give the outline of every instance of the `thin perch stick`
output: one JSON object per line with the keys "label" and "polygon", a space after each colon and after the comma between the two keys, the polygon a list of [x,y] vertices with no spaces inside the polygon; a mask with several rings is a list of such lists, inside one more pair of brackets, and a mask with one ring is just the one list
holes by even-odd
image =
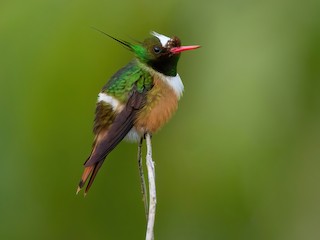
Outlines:
{"label": "thin perch stick", "polygon": [[143,138],[141,138],[139,143],[138,146],[138,165],[140,177],[141,185],[142,200],[143,200],[145,210],[146,220],[148,220],[148,204],[147,193],[145,180],[143,168],[142,159],[142,148]]}
{"label": "thin perch stick", "polygon": [[148,133],[144,136],[146,137],[147,153],[146,157],[148,174],[149,190],[149,208],[148,219],[146,236],[146,240],[153,240],[154,238],[154,226],[156,207],[156,193],[155,174],[155,170],[154,163],[152,157],[152,152],[151,137],[149,133]]}

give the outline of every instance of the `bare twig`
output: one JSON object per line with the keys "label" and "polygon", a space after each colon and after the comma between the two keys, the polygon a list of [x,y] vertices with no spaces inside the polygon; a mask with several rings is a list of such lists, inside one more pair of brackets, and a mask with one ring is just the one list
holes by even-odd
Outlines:
{"label": "bare twig", "polygon": [[149,133],[147,133],[145,137],[146,137],[147,153],[146,157],[148,174],[149,190],[149,206],[148,219],[146,236],[146,240],[153,240],[154,238],[154,226],[156,207],[156,193],[155,174],[155,170],[154,163],[152,157],[152,150],[151,137]]}
{"label": "bare twig", "polygon": [[143,138],[141,138],[138,147],[138,165],[140,177],[141,185],[142,200],[143,200],[145,210],[146,220],[148,220],[148,204],[147,193],[145,180],[143,168],[142,159],[142,148]]}

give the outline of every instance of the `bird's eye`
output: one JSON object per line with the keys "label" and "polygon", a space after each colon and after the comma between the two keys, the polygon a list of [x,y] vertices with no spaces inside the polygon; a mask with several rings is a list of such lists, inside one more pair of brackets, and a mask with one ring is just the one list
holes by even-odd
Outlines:
{"label": "bird's eye", "polygon": [[157,54],[159,54],[161,52],[161,48],[159,46],[155,46],[153,49],[153,51]]}

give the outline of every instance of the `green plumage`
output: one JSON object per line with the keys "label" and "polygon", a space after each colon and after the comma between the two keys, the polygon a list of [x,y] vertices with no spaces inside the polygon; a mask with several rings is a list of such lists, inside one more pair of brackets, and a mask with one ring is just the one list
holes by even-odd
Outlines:
{"label": "green plumage", "polygon": [[104,92],[111,96],[112,96],[119,100],[120,102],[125,103],[130,95],[134,87],[135,87],[138,92],[141,93],[145,90],[151,89],[153,84],[151,74],[139,66],[139,62],[137,60],[133,60],[128,64],[117,72],[102,89],[102,92]]}
{"label": "green plumage", "polygon": [[[106,94],[115,98],[123,104],[125,104],[132,93],[134,89],[135,90],[140,93],[150,90],[153,86],[153,82],[152,77],[149,72],[141,67],[139,62],[135,59],[133,60],[124,67],[114,74],[104,87],[103,87],[101,92],[106,93]],[[98,133],[103,129],[108,129],[116,117],[116,113],[110,104],[101,101],[96,104],[96,114],[94,124],[94,133]]]}

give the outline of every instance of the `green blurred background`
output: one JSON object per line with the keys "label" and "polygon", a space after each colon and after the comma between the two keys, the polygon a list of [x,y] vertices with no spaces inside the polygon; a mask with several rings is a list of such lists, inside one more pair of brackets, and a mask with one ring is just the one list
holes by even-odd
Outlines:
{"label": "green blurred background", "polygon": [[153,138],[154,158],[156,162],[158,203],[155,231],[156,239],[189,240],[193,239],[246,240],[281,240],[320,239],[320,174],[320,1],[260,1],[256,0],[238,1],[198,0],[126,1],[2,0],[0,4],[0,54],[1,124],[0,239],[145,239],[145,223],[136,158],[136,144],[122,143],[110,154],[87,197],[75,196],[76,187],[83,169],[82,165],[89,153],[93,136],[91,131],[97,94],[108,78],[131,59],[132,55],[116,43],[90,28],[93,26],[123,39],[145,39],[151,29],[170,36],[177,34],[185,44],[201,44],[201,49],[183,54],[178,68],[185,85],[185,93],[178,112],[169,124]]}

